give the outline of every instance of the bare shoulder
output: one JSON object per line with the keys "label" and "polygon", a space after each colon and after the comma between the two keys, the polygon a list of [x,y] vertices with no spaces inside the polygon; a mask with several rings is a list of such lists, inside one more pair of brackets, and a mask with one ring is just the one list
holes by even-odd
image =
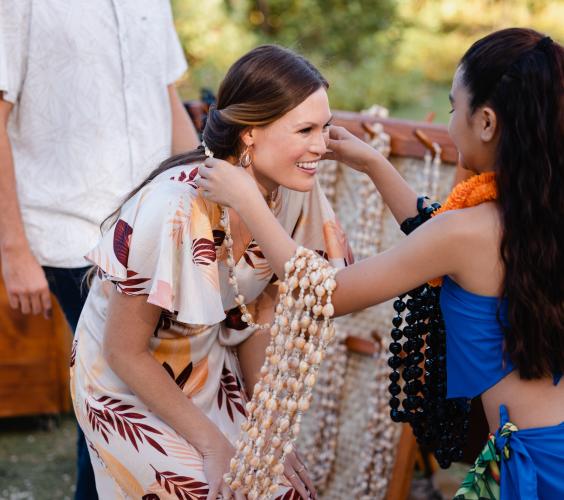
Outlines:
{"label": "bare shoulder", "polygon": [[503,273],[500,255],[500,245],[502,233],[501,217],[497,205],[493,202],[487,202],[478,206],[444,213],[434,218],[433,222],[440,226],[444,232],[448,247],[456,254],[456,271],[451,275],[461,286],[477,293],[488,294],[495,293],[499,288]]}
{"label": "bare shoulder", "polygon": [[499,211],[495,203],[488,202],[477,206],[463,209],[449,211],[441,214],[435,217],[431,220],[432,224],[437,226],[437,230],[443,232],[456,238],[460,238],[466,241],[472,241],[477,239],[498,237],[501,228]]}

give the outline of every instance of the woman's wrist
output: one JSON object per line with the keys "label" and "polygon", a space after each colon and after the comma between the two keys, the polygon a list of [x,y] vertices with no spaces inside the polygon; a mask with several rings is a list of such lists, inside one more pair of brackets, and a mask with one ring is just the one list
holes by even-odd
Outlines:
{"label": "woman's wrist", "polygon": [[376,175],[378,170],[381,166],[381,158],[375,150],[375,154],[371,155],[365,163],[364,173],[371,178]]}
{"label": "woman's wrist", "polygon": [[206,415],[202,413],[202,418],[198,425],[197,421],[201,419],[196,418],[191,420],[189,429],[185,429],[181,434],[188,442],[196,448],[201,455],[208,455],[214,452],[225,440],[227,445],[229,443],[226,438],[216,424],[211,421]]}
{"label": "woman's wrist", "polygon": [[238,196],[232,207],[244,220],[251,215],[267,210],[268,212],[268,206],[257,185],[252,189],[251,189],[243,196]]}

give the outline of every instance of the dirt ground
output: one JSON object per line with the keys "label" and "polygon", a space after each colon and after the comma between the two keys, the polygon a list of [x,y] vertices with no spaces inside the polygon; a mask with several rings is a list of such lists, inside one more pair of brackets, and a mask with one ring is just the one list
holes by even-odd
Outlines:
{"label": "dirt ground", "polygon": [[[64,415],[59,417],[41,417],[10,419],[0,419],[0,500],[70,500],[74,497],[76,424],[72,415]],[[434,489],[430,481],[416,475],[409,500],[440,500],[452,497],[458,485],[467,471],[467,465],[454,465],[447,471],[439,471],[433,479]]]}
{"label": "dirt ground", "polygon": [[59,500],[72,499],[74,494],[75,470],[75,452],[76,426],[73,415],[64,415],[60,417],[41,417],[10,419],[0,419],[0,500]]}

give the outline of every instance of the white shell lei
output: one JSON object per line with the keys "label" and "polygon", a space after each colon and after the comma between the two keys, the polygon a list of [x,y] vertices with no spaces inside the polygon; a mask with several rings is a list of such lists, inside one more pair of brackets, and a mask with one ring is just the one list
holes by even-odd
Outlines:
{"label": "white shell lei", "polygon": [[310,406],[312,389],[315,384],[319,367],[328,345],[335,335],[331,319],[335,312],[330,298],[336,287],[335,275],[337,270],[312,250],[299,247],[294,255],[285,265],[285,278],[279,287],[280,296],[273,325],[271,327],[271,342],[266,351],[266,359],[261,371],[261,380],[255,385],[253,397],[246,405],[248,417],[241,427],[242,433],[236,444],[236,453],[230,464],[230,473],[225,475],[225,481],[234,490],[242,489],[249,499],[268,498],[277,490],[284,468],[285,456],[294,450],[294,442],[299,433],[302,415]]}
{"label": "white shell lei", "polygon": [[[240,293],[235,271],[236,264],[233,251],[233,241],[229,221],[228,207],[221,207],[221,213],[220,224],[225,233],[224,243],[227,253],[226,263],[228,268],[229,278],[229,283],[232,287],[235,293],[235,301],[242,314],[241,319],[250,327],[254,327],[258,329],[267,329],[271,327],[270,323],[260,324],[255,323],[252,316],[245,303],[245,297]],[[202,144],[206,157],[214,158],[214,154],[203,141]],[[271,199],[271,209],[273,208]]]}
{"label": "white shell lei", "polygon": [[[246,405],[248,417],[241,427],[242,433],[236,444],[236,453],[230,464],[230,472],[223,477],[232,490],[242,489],[250,500],[269,497],[276,492],[284,469],[284,461],[287,454],[293,451],[295,439],[299,436],[302,415],[309,407],[320,364],[328,346],[335,334],[331,319],[334,314],[331,298],[336,286],[335,275],[337,270],[312,250],[298,247],[294,255],[285,265],[285,279],[279,286],[279,301],[276,307],[273,324],[256,324],[244,303],[245,297],[240,294],[235,272],[235,261],[227,207],[223,207],[220,223],[225,232],[224,244],[227,251],[227,264],[229,271],[229,282],[235,292],[236,302],[242,314],[242,320],[250,326],[262,329],[270,328],[271,341],[266,350],[266,359],[261,371],[261,380],[255,385],[252,399]],[[213,152],[203,143],[206,156],[213,157]]]}

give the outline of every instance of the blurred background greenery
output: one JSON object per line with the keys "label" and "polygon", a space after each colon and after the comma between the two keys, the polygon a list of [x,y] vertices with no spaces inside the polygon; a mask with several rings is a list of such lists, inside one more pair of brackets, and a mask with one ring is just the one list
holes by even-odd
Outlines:
{"label": "blurred background greenery", "polygon": [[334,108],[355,111],[367,108],[376,103],[389,107],[393,116],[421,120],[430,110],[437,113],[436,121],[445,123],[448,118],[448,94],[451,78],[459,59],[472,42],[493,30],[511,26],[526,26],[547,33],[560,42],[564,41],[564,0],[221,0],[172,0],[177,29],[191,67],[187,76],[180,86],[181,95],[187,99],[198,98],[200,89],[206,86],[215,92],[229,65],[246,51],[262,43],[276,43],[296,49],[317,65],[329,81],[331,103]]}

